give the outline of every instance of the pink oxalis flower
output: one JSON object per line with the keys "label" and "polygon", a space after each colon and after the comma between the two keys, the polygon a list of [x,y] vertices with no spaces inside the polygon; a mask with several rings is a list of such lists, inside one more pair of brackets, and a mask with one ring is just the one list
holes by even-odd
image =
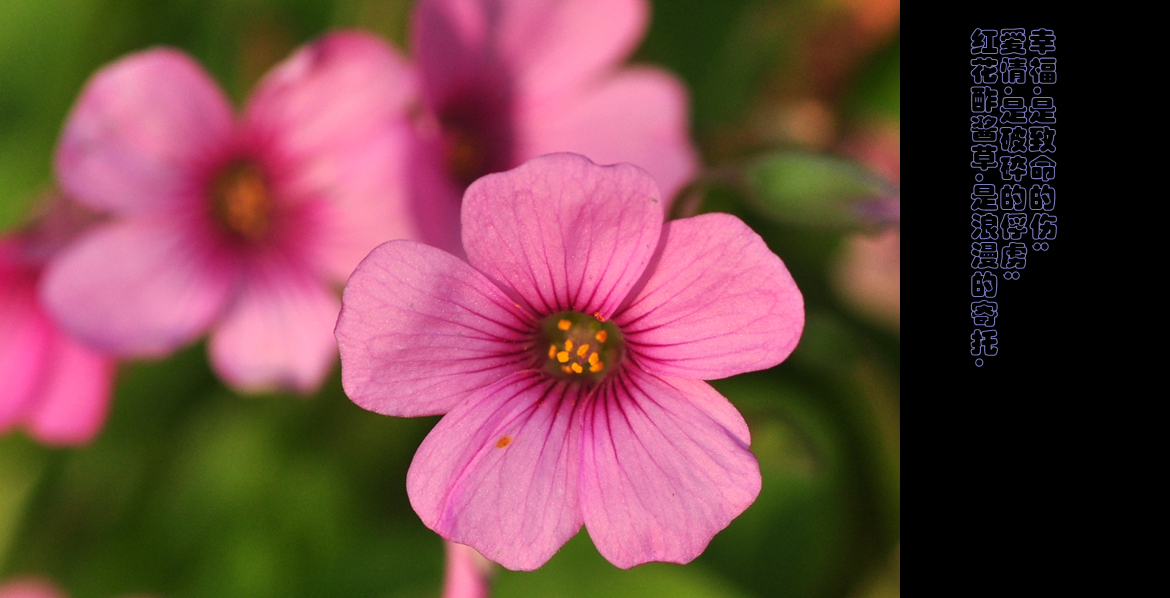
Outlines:
{"label": "pink oxalis flower", "polygon": [[648,24],[649,8],[645,0],[422,0],[414,11],[411,26],[411,44],[420,80],[423,122],[410,181],[420,217],[420,230],[430,244],[459,252],[459,203],[467,186],[482,175],[507,170],[541,154],[565,151],[586,155],[598,163],[632,162],[651,173],[668,202],[697,169],[697,153],[688,137],[688,98],[684,87],[669,73],[649,67],[617,68],[636,47]]}
{"label": "pink oxalis flower", "polygon": [[340,305],[335,292],[359,260],[381,241],[410,235],[398,195],[410,126],[404,105],[414,93],[410,70],[384,43],[365,34],[335,33],[297,51],[264,78],[237,120],[221,91],[191,58],[173,49],[154,49],[130,55],[102,69],[89,81],[65,125],[55,159],[59,184],[81,203],[110,215],[109,221],[87,234],[49,265],[42,290],[44,302],[63,326],[97,347],[126,356],[162,356],[211,330],[209,349],[213,368],[234,387],[250,390],[280,387],[309,392],[320,384],[336,357],[335,339],[331,333]]}
{"label": "pink oxalis flower", "polygon": [[665,223],[660,191],[649,173],[628,164],[601,167],[574,153],[539,157],[513,170],[480,178],[467,189],[462,206],[462,239],[468,262],[414,241],[393,241],[376,248],[356,269],[345,290],[337,328],[344,389],[355,403],[377,413],[398,416],[446,414],[419,447],[407,476],[410,502],[425,524],[450,541],[467,544],[508,569],[536,569],[585,524],[600,553],[624,569],[648,561],[690,562],[714,535],[753,502],[760,488],[759,466],[749,450],[749,430],[736,408],[704,381],[777,365],[795,348],[803,326],[803,298],[781,260],[741,221],[726,214],[709,214]]}
{"label": "pink oxalis flower", "polygon": [[72,445],[89,443],[96,436],[105,421],[110,403],[115,367],[114,360],[86,346],[58,328],[39,303],[37,295],[44,264],[60,246],[81,229],[85,217],[63,200],[54,197],[46,214],[26,230],[0,238],[0,398],[0,435],[21,426],[40,442],[53,445]]}

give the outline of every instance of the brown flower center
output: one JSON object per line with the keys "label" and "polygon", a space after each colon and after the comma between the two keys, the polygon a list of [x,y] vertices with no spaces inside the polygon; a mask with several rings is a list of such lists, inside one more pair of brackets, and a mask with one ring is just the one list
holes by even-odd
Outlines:
{"label": "brown flower center", "polygon": [[266,180],[256,165],[247,161],[229,163],[214,179],[211,189],[214,216],[219,223],[231,232],[251,241],[256,241],[264,237],[270,228],[272,207],[271,194]]}
{"label": "brown flower center", "polygon": [[577,312],[563,312],[546,318],[541,325],[542,342],[538,347],[547,347],[547,352],[542,352],[543,370],[556,378],[597,383],[619,365],[624,356],[624,342],[620,331],[611,323]]}

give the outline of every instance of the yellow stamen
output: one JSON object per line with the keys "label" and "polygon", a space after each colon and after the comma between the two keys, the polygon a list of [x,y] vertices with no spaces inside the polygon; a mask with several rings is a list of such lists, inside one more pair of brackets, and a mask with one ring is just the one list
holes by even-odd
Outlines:
{"label": "yellow stamen", "polygon": [[563,331],[568,331],[572,324],[569,319],[561,319],[558,323],[558,328]]}
{"label": "yellow stamen", "polygon": [[557,360],[562,363],[565,363],[569,361],[569,354],[567,351],[563,351],[556,354]]}
{"label": "yellow stamen", "polygon": [[602,370],[605,365],[600,361],[591,364],[590,368],[590,372],[596,373]]}
{"label": "yellow stamen", "polygon": [[583,372],[583,370],[582,366],[578,363],[574,362],[571,366],[572,371],[579,374]]}
{"label": "yellow stamen", "polygon": [[549,353],[549,357],[550,359],[554,358],[557,352],[557,348],[555,344],[554,345],[550,345]]}
{"label": "yellow stamen", "polygon": [[565,351],[571,351],[573,347],[573,344],[571,340],[566,340],[565,343]]}
{"label": "yellow stamen", "polygon": [[599,362],[599,358],[598,354],[595,352],[589,356],[588,361],[591,365],[595,365]]}
{"label": "yellow stamen", "polygon": [[579,357],[584,357],[588,352],[589,348],[589,344],[585,344],[578,348],[577,352],[576,352]]}
{"label": "yellow stamen", "polygon": [[596,340],[600,343],[605,343],[607,339],[607,332],[604,330],[600,330],[595,336]]}

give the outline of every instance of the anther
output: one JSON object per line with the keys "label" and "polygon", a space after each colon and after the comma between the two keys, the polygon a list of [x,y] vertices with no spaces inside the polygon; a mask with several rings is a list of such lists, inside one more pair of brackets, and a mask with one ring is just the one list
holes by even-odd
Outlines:
{"label": "anther", "polygon": [[570,340],[566,340],[564,345],[565,347],[565,351],[572,351],[573,345],[572,341]]}
{"label": "anther", "polygon": [[549,353],[548,355],[550,359],[554,358],[557,352],[557,348],[555,344],[554,345],[550,345]]}
{"label": "anther", "polygon": [[567,319],[561,319],[558,323],[558,328],[563,331],[567,331],[573,324]]}
{"label": "anther", "polygon": [[600,330],[595,336],[596,340],[600,343],[605,343],[607,339],[607,332],[604,330]]}
{"label": "anther", "polygon": [[562,363],[565,363],[569,361],[569,354],[567,351],[563,351],[556,354],[557,360]]}
{"label": "anther", "polygon": [[589,348],[589,344],[585,344],[578,348],[577,352],[576,352],[579,357],[584,357],[588,352]]}
{"label": "anther", "polygon": [[583,367],[578,363],[574,362],[570,367],[571,367],[572,371],[579,374],[583,372]]}

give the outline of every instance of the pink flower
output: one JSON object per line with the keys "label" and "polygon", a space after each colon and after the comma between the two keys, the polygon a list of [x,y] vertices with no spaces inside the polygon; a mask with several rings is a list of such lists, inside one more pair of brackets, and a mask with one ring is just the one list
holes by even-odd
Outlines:
{"label": "pink flower", "polygon": [[46,306],[64,327],[97,347],[126,356],[162,356],[211,330],[209,349],[213,368],[233,386],[250,391],[278,386],[308,392],[320,384],[336,357],[332,330],[340,305],[335,292],[359,260],[380,241],[410,235],[398,196],[409,126],[404,105],[414,93],[410,71],[382,42],[360,33],[336,33],[299,50],[265,77],[237,120],[223,94],[191,58],[173,49],[154,49],[130,55],[102,69],[88,83],[66,123],[57,152],[56,169],[61,186],[81,203],[107,213],[111,218],[70,247],[48,267],[42,293]]}
{"label": "pink flower", "polygon": [[0,598],[66,598],[65,594],[48,582],[32,578],[25,578],[7,582],[0,586]]}
{"label": "pink flower", "polygon": [[601,164],[627,162],[640,166],[654,177],[668,202],[696,170],[697,153],[688,137],[688,102],[685,88],[670,74],[650,67],[617,68],[636,47],[648,23],[649,9],[646,0],[421,0],[412,17],[411,47],[418,66],[425,119],[422,144],[414,153],[413,188],[428,243],[457,252],[459,240],[459,202],[467,185],[484,174],[510,169],[536,156],[561,151],[580,153]]}
{"label": "pink flower", "polygon": [[24,427],[40,442],[53,445],[75,445],[91,442],[105,422],[111,396],[115,365],[112,359],[85,346],[58,328],[43,310],[36,297],[44,262],[64,239],[73,235],[81,224],[63,200],[51,203],[49,213],[29,230],[10,236],[0,237],[0,381],[0,435],[18,427]]}
{"label": "pink flower", "polygon": [[388,416],[445,415],[418,449],[407,477],[410,502],[425,524],[450,541],[467,544],[508,569],[537,569],[584,524],[602,555],[623,569],[648,561],[688,562],[701,553],[712,537],[754,501],[760,487],[758,464],[749,450],[749,429],[735,408],[704,381],[777,365],[794,349],[803,326],[803,298],[784,265],[747,226],[729,214],[708,214],[664,224],[660,192],[648,173],[627,163],[603,168],[576,154],[553,154],[474,182],[462,202],[462,238],[469,263],[418,242],[394,241],[379,246],[357,267],[345,290],[337,328],[344,390],[357,405]]}

